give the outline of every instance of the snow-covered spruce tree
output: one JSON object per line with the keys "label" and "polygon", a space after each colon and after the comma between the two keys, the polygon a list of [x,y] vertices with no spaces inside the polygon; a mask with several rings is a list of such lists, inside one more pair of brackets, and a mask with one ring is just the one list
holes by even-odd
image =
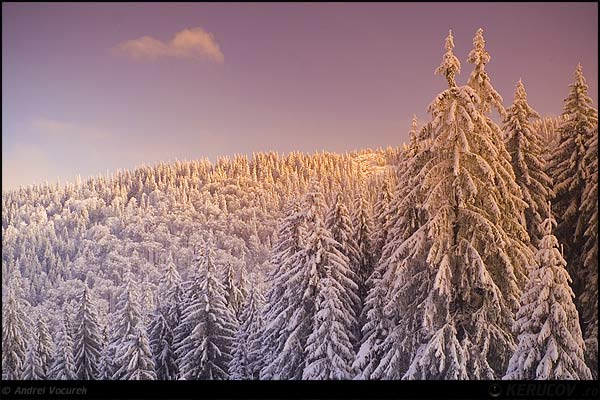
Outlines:
{"label": "snow-covered spruce tree", "polygon": [[313,318],[313,331],[308,338],[306,350],[307,354],[306,366],[303,372],[303,379],[334,380],[352,379],[353,374],[351,366],[355,356],[346,325],[347,311],[340,300],[344,289],[337,280],[332,278],[331,271],[327,269],[326,276],[318,282],[318,293],[316,301],[316,312]]}
{"label": "snow-covered spruce tree", "polygon": [[143,322],[140,321],[131,331],[122,343],[123,348],[116,352],[117,357],[115,364],[120,367],[114,374],[123,380],[153,380],[157,379],[154,362]]}
{"label": "snow-covered spruce tree", "polygon": [[597,125],[588,143],[585,160],[587,171],[587,178],[582,201],[581,210],[586,217],[587,227],[584,233],[585,243],[584,251],[582,255],[582,275],[586,284],[583,289],[580,300],[586,347],[586,360],[594,379],[598,379],[598,130]]}
{"label": "snow-covered spruce tree", "polygon": [[73,354],[73,345],[71,335],[65,319],[63,319],[59,330],[57,334],[56,344],[53,362],[48,373],[48,379],[57,380],[72,380],[76,379],[75,370],[75,366]]}
{"label": "snow-covered spruce tree", "polygon": [[127,360],[122,356],[127,349],[126,345],[131,339],[131,337],[137,334],[134,329],[143,321],[139,303],[139,296],[135,282],[131,272],[127,271],[125,275],[124,281],[118,303],[117,303],[113,328],[110,341],[110,353],[114,355],[112,366],[112,379],[117,380],[125,379],[123,374],[127,371],[121,363]]}
{"label": "snow-covered spruce tree", "polygon": [[535,247],[541,237],[538,229],[543,219],[541,215],[551,195],[552,181],[544,171],[545,167],[541,148],[539,135],[533,131],[529,119],[540,118],[539,114],[527,104],[527,95],[523,84],[520,79],[516,86],[513,104],[508,109],[504,121],[504,127],[506,147],[511,157],[511,162],[516,180],[520,187],[524,199],[528,206],[525,211],[526,225],[531,242]]}
{"label": "snow-covered spruce tree", "polygon": [[229,369],[230,379],[239,380],[254,380],[259,379],[260,370],[261,348],[260,334],[263,328],[262,309],[264,303],[264,299],[255,284],[252,284],[241,313],[240,320],[240,324],[235,337],[234,344],[233,358],[230,364]]}
{"label": "snow-covered spruce tree", "polygon": [[82,293],[80,303],[80,307],[75,320],[74,354],[76,378],[80,380],[93,380],[98,379],[99,373],[98,367],[101,350],[101,341],[100,330],[98,324],[98,314],[95,303],[89,289],[86,284]]}
{"label": "snow-covered spruce tree", "polygon": [[[283,351],[286,346],[287,336],[283,334],[294,310],[291,301],[290,292],[296,289],[290,283],[288,278],[293,267],[300,264],[305,246],[306,214],[301,210],[299,202],[293,201],[286,207],[285,216],[278,227],[278,239],[273,248],[270,262],[273,268],[267,279],[271,284],[266,294],[265,306],[263,310],[263,318],[265,322],[261,340],[262,355],[260,379],[287,379],[281,372],[284,367],[291,363],[285,358],[277,358]],[[288,349],[287,356],[292,356]]]}
{"label": "snow-covered spruce tree", "polygon": [[[367,280],[373,271],[375,262],[372,243],[373,233],[373,224],[370,207],[362,187],[355,199],[354,206],[354,211],[352,217],[352,222],[354,229],[354,235],[358,248],[358,261],[356,265],[351,265],[352,271],[356,277],[355,281],[358,287],[357,296],[358,294],[358,304],[354,305],[355,315],[360,317],[368,292]],[[361,327],[365,322],[359,320]]]}
{"label": "snow-covered spruce tree", "polygon": [[[361,260],[350,215],[343,201],[341,193],[338,193],[327,214],[326,219],[326,227],[331,233],[332,238],[339,244],[338,249],[341,253],[347,257],[349,268],[346,274],[355,282],[355,286],[358,288],[358,282],[359,278],[354,271],[358,270]],[[361,336],[360,331],[360,323],[354,326],[348,325],[350,332],[350,339],[354,347],[358,344]],[[348,289],[353,300],[353,310],[356,321],[359,314],[356,314],[356,310],[361,308],[361,303],[358,290],[354,291]]]}
{"label": "snow-covered spruce tree", "polygon": [[180,321],[181,316],[182,290],[181,279],[173,261],[171,253],[169,254],[166,269],[159,286],[158,301],[151,319],[149,330],[149,339],[155,362],[155,367],[157,379],[162,380],[169,380],[176,379],[178,373],[177,358],[175,352],[175,337],[174,333]]}
{"label": "snow-covered spruce tree", "polygon": [[584,351],[585,347],[580,328],[578,313],[573,302],[574,294],[569,285],[571,280],[565,268],[566,263],[559,250],[559,242],[552,232],[556,222],[549,212],[549,216],[540,226],[540,231],[544,235],[540,242],[535,263],[531,266],[529,280],[521,299],[521,307],[517,314],[514,330],[518,335],[518,345],[511,359],[504,379],[569,379],[591,379],[591,373],[584,360]]}
{"label": "snow-covered spruce tree", "polygon": [[43,315],[39,315],[38,319],[37,328],[37,334],[39,342],[39,352],[43,374],[44,378],[48,376],[48,372],[52,364],[54,351],[54,344],[49,332],[46,319]]}
{"label": "snow-covered spruce tree", "polygon": [[45,380],[46,376],[44,373],[42,365],[42,358],[40,342],[38,337],[34,334],[34,339],[30,341],[27,348],[27,352],[24,363],[23,367],[22,379],[27,380]]}
{"label": "snow-covered spruce tree", "polygon": [[203,254],[196,261],[198,270],[196,273],[192,287],[191,297],[188,304],[183,313],[183,317],[180,324],[184,330],[190,332],[176,348],[179,364],[180,378],[187,380],[225,380],[229,378],[228,371],[228,366],[232,358],[233,337],[237,328],[235,316],[226,304],[224,287],[217,277],[214,264],[214,250],[210,241],[203,250]]}
{"label": "snow-covered spruce tree", "polygon": [[594,129],[598,126],[598,112],[592,105],[592,100],[588,95],[588,86],[584,77],[580,63],[575,70],[574,81],[570,86],[570,92],[564,103],[563,121],[558,130],[560,135],[560,142],[549,162],[548,169],[550,176],[553,180],[555,197],[552,203],[553,214],[557,216],[558,225],[556,235],[563,247],[569,273],[574,282],[573,286],[577,303],[582,291],[583,282],[585,278],[582,274],[581,259],[581,250],[584,245],[583,235],[587,224],[586,216],[580,210],[586,179],[586,171],[584,159],[587,151],[587,145]]}
{"label": "snow-covered spruce tree", "polygon": [[473,42],[473,48],[470,52],[467,59],[469,63],[474,64],[474,68],[469,77],[468,84],[475,92],[479,97],[480,101],[477,108],[484,113],[488,113],[492,106],[496,109],[501,116],[505,116],[505,110],[503,106],[503,99],[493,86],[485,69],[485,65],[490,61],[491,57],[485,49],[485,41],[483,35],[483,29],[479,28],[476,32]]}
{"label": "snow-covered spruce tree", "polygon": [[[502,375],[515,345],[511,332],[514,312],[521,293],[515,273],[515,263],[521,259],[512,257],[507,248],[514,245],[504,227],[509,226],[518,230],[519,224],[502,221],[513,217],[505,212],[505,206],[510,203],[517,215],[522,214],[525,204],[514,199],[514,193],[503,192],[501,182],[520,193],[512,175],[506,175],[498,155],[499,151],[489,120],[479,109],[480,98],[470,86],[457,87],[454,78],[461,66],[452,51],[454,44],[451,32],[446,40],[447,52],[442,63],[436,72],[444,74],[450,87],[435,98],[428,109],[433,118],[432,126],[434,137],[431,146],[431,158],[421,171],[423,178],[421,189],[428,218],[425,227],[432,242],[426,260],[435,277],[424,304],[424,318],[422,324],[425,337],[404,377],[410,379],[493,379]],[[422,242],[423,232],[419,229],[407,241]]]}
{"label": "snow-covered spruce tree", "polygon": [[10,276],[5,301],[2,305],[2,379],[15,380],[22,379],[23,368],[27,352],[27,344],[31,335],[29,319],[26,316],[28,305],[27,301],[22,297],[22,283],[18,269],[14,269]]}
{"label": "snow-covered spruce tree", "polygon": [[346,328],[356,323],[353,312],[354,300],[351,296],[357,287],[350,277],[347,257],[339,251],[339,244],[332,237],[323,220],[324,202],[320,184],[316,179],[312,179],[309,190],[305,197],[306,221],[306,236],[303,249],[295,261],[286,265],[289,269],[280,271],[286,284],[283,296],[286,307],[283,311],[267,320],[267,330],[272,322],[285,317],[282,328],[274,338],[274,343],[280,344],[281,350],[261,372],[261,379],[302,379],[307,360],[306,345],[308,338],[316,327],[313,325],[319,281],[324,275],[327,269],[331,269],[331,277],[337,281],[343,289],[339,294],[339,299],[347,324]]}
{"label": "snow-covered spruce tree", "polygon": [[[364,363],[362,379],[401,379],[422,340],[423,305],[433,281],[432,273],[426,266],[425,261],[430,245],[425,226],[426,217],[420,189],[423,176],[420,172],[431,157],[429,146],[431,139],[429,124],[418,131],[415,119],[409,133],[410,143],[404,151],[399,170],[398,185],[389,209],[388,227],[388,237],[377,267],[378,274],[370,279],[371,285],[366,307],[363,311],[368,322],[363,326],[363,345],[357,357],[357,362]],[[378,343],[376,346],[369,343]]]}
{"label": "snow-covered spruce tree", "polygon": [[223,279],[222,279],[225,292],[226,303],[236,317],[238,316],[243,305],[243,298],[241,290],[238,287],[238,283],[235,278],[235,270],[233,264],[228,261],[223,272]]}
{"label": "snow-covered spruce tree", "polygon": [[102,334],[102,348],[98,365],[99,374],[98,376],[98,380],[111,380],[113,377],[113,360],[109,358],[111,357],[110,346],[109,347],[110,341],[107,325],[103,327]]}
{"label": "snow-covered spruce tree", "polygon": [[[384,178],[384,179],[378,192],[377,199],[374,205],[373,215],[374,223],[374,233],[373,248],[374,254],[373,258],[376,262],[380,259],[382,251],[386,241],[388,232],[387,230],[389,214],[388,210],[393,198],[392,185],[389,179]],[[416,117],[413,119],[416,124]]]}

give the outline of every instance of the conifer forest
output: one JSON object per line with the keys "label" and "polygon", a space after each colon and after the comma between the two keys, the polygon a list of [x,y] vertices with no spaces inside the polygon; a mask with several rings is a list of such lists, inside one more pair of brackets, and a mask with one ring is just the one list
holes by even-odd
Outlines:
{"label": "conifer forest", "polygon": [[487,49],[483,29],[476,30],[467,59],[459,60],[452,31],[439,39],[439,66],[431,65],[431,78],[445,83],[442,93],[431,93],[427,111],[427,120],[413,118],[408,143],[389,143],[389,147],[341,153],[269,152],[221,157],[214,162],[204,159],[159,163],[67,183],[34,184],[2,192],[2,379],[14,380],[598,380],[598,111],[589,94],[583,67],[574,60],[571,84],[565,88],[561,116],[542,116],[528,102],[526,80],[514,77],[514,92],[501,94],[494,88],[494,74],[485,70],[494,61]]}

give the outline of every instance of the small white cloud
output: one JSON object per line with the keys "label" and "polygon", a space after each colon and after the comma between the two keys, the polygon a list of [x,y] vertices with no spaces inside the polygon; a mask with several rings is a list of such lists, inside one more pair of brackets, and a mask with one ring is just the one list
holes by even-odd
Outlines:
{"label": "small white cloud", "polygon": [[219,63],[224,63],[224,56],[216,42],[213,34],[205,31],[199,27],[189,29],[185,29],[177,33],[170,42],[166,43],[149,36],[144,36],[140,38],[126,41],[115,46],[115,50],[123,53],[135,60],[150,59],[156,59],[162,57],[169,57],[199,59],[207,59]]}

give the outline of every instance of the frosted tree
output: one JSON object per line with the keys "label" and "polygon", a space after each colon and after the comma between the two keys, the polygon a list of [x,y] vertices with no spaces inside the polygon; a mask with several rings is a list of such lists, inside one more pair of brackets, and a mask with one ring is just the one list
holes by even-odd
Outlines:
{"label": "frosted tree", "polygon": [[217,278],[214,263],[214,251],[210,242],[203,251],[201,259],[197,260],[199,270],[196,275],[193,284],[192,296],[184,312],[181,323],[189,333],[178,346],[176,351],[179,361],[180,378],[187,380],[225,380],[229,378],[228,367],[232,357],[232,341],[237,327],[235,317],[232,312],[226,304],[224,287]]}
{"label": "frosted tree", "polygon": [[149,339],[155,362],[155,367],[157,379],[162,380],[169,380],[174,379],[178,376],[177,358],[175,352],[175,331],[181,319],[181,312],[182,292],[181,279],[170,253],[167,263],[166,270],[159,286],[158,302],[151,319],[149,330]]}
{"label": "frosted tree", "polygon": [[319,290],[316,301],[316,311],[313,323],[314,329],[307,341],[307,364],[303,372],[303,379],[336,380],[350,379],[353,375],[352,362],[355,356],[346,325],[347,313],[340,299],[344,290],[340,283],[331,277],[331,272],[327,269],[326,276],[318,282]]}
{"label": "frosted tree", "polygon": [[75,370],[75,366],[73,354],[73,345],[71,335],[65,318],[61,322],[60,329],[57,334],[55,353],[53,361],[48,373],[48,379],[59,380],[72,380],[76,379]]}
{"label": "frosted tree", "polygon": [[[354,229],[354,235],[358,248],[358,259],[356,265],[351,265],[352,271],[356,276],[355,281],[358,287],[357,296],[358,294],[358,304],[355,305],[355,314],[359,317],[362,311],[363,304],[366,299],[368,291],[367,280],[373,271],[375,262],[374,255],[374,247],[372,243],[373,231],[373,224],[370,207],[366,199],[366,195],[361,191],[355,199],[354,210],[352,217],[352,222]],[[360,321],[361,325],[364,321]]]}
{"label": "frosted tree", "polygon": [[587,152],[587,146],[594,130],[598,125],[598,112],[592,105],[592,100],[588,95],[588,87],[580,63],[575,70],[574,81],[570,86],[570,92],[564,102],[563,121],[558,130],[560,135],[560,142],[549,162],[548,170],[554,184],[553,214],[557,216],[558,225],[556,235],[564,248],[568,271],[574,282],[574,290],[577,297],[581,294],[584,277],[582,273],[580,253],[584,245],[583,237],[587,223],[586,217],[580,210],[587,175],[584,158]]}
{"label": "frosted tree", "polygon": [[584,351],[585,347],[580,328],[578,313],[573,302],[574,294],[569,285],[571,280],[566,269],[566,263],[559,250],[559,242],[552,232],[556,222],[550,214],[541,225],[540,230],[544,235],[540,242],[535,262],[530,268],[530,277],[521,299],[521,307],[516,316],[514,330],[518,335],[518,345],[511,359],[504,379],[536,379],[549,380],[565,379],[569,380],[580,379],[591,379],[591,373],[584,360]]}
{"label": "frosted tree", "polygon": [[22,379],[27,380],[45,380],[46,376],[44,373],[42,363],[42,351],[39,340],[36,336],[34,340],[29,343],[24,363],[24,367],[22,375]]}
{"label": "frosted tree", "polygon": [[504,121],[504,127],[506,147],[511,157],[511,162],[516,180],[520,187],[524,201],[529,205],[525,211],[526,224],[529,236],[533,245],[537,245],[541,236],[538,229],[543,219],[541,215],[552,193],[552,182],[544,170],[545,166],[543,158],[539,135],[533,131],[529,119],[540,118],[539,114],[527,104],[527,95],[523,84],[520,79],[516,86],[513,104],[508,109]]}
{"label": "frosted tree", "polygon": [[585,244],[582,256],[582,275],[586,284],[582,290],[580,300],[586,346],[586,360],[594,379],[598,379],[598,130],[596,126],[588,143],[585,159],[587,170],[587,179],[582,201],[581,210],[587,218],[587,227],[584,232]]}
{"label": "frosted tree", "polygon": [[240,325],[235,336],[234,345],[233,358],[230,364],[229,369],[230,379],[239,380],[254,380],[259,378],[261,353],[261,346],[260,335],[264,324],[261,313],[264,299],[253,283],[241,313],[240,320]]}
{"label": "frosted tree", "polygon": [[[479,111],[480,98],[470,86],[457,87],[454,78],[460,64],[452,54],[453,42],[451,32],[446,41],[447,52],[442,63],[436,72],[445,74],[450,87],[439,95],[431,104],[433,140],[431,144],[431,158],[421,171],[423,180],[421,188],[428,219],[423,229],[418,230],[404,243],[422,243],[424,235],[431,238],[431,246],[427,254],[427,268],[434,273],[433,286],[419,288],[427,290],[423,308],[422,326],[424,337],[404,377],[410,379],[493,379],[503,373],[514,346],[511,330],[513,315],[521,293],[515,271],[517,263],[528,257],[527,248],[522,241],[518,249],[509,250],[516,242],[510,240],[514,230],[520,229],[518,240],[527,239],[526,231],[512,215],[522,215],[526,205],[517,199],[520,191],[498,154],[506,150],[490,125],[489,119]],[[514,214],[503,212],[508,208],[514,209]],[[520,257],[516,257],[515,251],[524,252]]]}
{"label": "frosted tree", "polygon": [[431,244],[426,230],[427,213],[423,205],[424,201],[421,190],[424,173],[420,172],[431,158],[430,144],[431,140],[430,123],[417,132],[415,119],[409,133],[410,143],[404,151],[399,170],[399,175],[397,188],[389,208],[387,240],[377,267],[377,274],[370,279],[372,285],[367,300],[366,308],[363,312],[367,321],[363,328],[363,336],[366,340],[356,360],[365,363],[362,379],[401,379],[423,338],[422,322],[424,309],[423,305],[433,281],[432,274],[425,262]]}
{"label": "frosted tree", "polygon": [[[354,286],[358,288],[359,276],[355,273],[359,268],[360,264],[363,260],[359,251],[351,218],[342,198],[341,193],[338,193],[326,217],[326,227],[331,233],[332,238],[339,244],[338,249],[348,260],[348,269],[345,274],[354,282]],[[348,287],[349,294],[353,300],[353,309],[355,318],[359,317],[356,311],[361,309],[361,303],[358,290],[351,290]],[[360,324],[353,326],[347,326],[350,330],[350,339],[354,346],[360,338]],[[367,226],[360,232],[367,235],[369,227]]]}
{"label": "frosted tree", "polygon": [[116,309],[114,325],[109,346],[112,354],[114,354],[114,359],[112,367],[112,379],[118,380],[125,379],[122,373],[126,372],[125,367],[121,362],[126,361],[122,354],[127,350],[126,343],[133,339],[130,339],[138,333],[133,330],[143,321],[139,303],[139,296],[136,285],[130,272],[126,272],[124,282]]}
{"label": "frosted tree", "polygon": [[100,330],[98,324],[98,314],[94,300],[92,298],[90,291],[86,284],[81,296],[80,305],[75,322],[74,350],[75,372],[78,380],[93,380],[98,378],[99,374],[99,361],[101,350],[101,341]]}
{"label": "frosted tree", "polygon": [[102,349],[98,365],[99,372],[98,379],[101,380],[111,380],[113,377],[113,360],[109,358],[111,357],[111,352],[109,336],[107,326],[105,326],[102,331]]}
{"label": "frosted tree", "polygon": [[39,352],[43,374],[46,378],[48,376],[48,372],[52,363],[52,357],[54,353],[54,344],[52,339],[48,330],[46,318],[42,314],[38,318],[37,328],[37,332],[39,343]]}
{"label": "frosted tree", "polygon": [[22,379],[22,373],[25,360],[27,353],[27,344],[28,340],[31,335],[29,321],[26,315],[28,305],[22,294],[22,283],[18,269],[11,274],[6,292],[6,299],[2,305],[2,375],[3,379],[13,380]]}
{"label": "frosted tree", "polygon": [[[386,178],[381,184],[374,207],[373,213],[374,221],[373,244],[374,254],[373,259],[377,261],[380,257],[388,235],[389,219],[389,208],[393,198],[393,193],[390,181]],[[416,128],[416,115],[413,120],[415,130]]]}
{"label": "frosted tree", "polygon": [[488,75],[485,69],[485,65],[490,62],[491,56],[485,49],[485,41],[483,35],[483,29],[479,28],[476,32],[473,42],[473,48],[470,52],[467,59],[469,63],[474,64],[474,68],[469,77],[467,85],[471,86],[479,97],[480,101],[478,106],[481,111],[485,113],[489,112],[492,106],[496,109],[501,116],[505,116],[505,110],[502,104],[503,100],[499,93],[495,89],[492,85]]}
{"label": "frosted tree", "polygon": [[230,307],[234,315],[238,315],[243,304],[243,296],[241,291],[238,287],[235,277],[235,270],[232,262],[227,262],[224,272],[223,284],[225,291],[226,297],[226,303],[228,307]]}
{"label": "frosted tree", "polygon": [[152,353],[149,345],[147,336],[142,322],[140,321],[131,331],[122,343],[122,347],[117,353],[116,363],[119,367],[115,374],[119,379],[128,380],[153,380],[157,379],[154,362],[152,358]]}
{"label": "frosted tree", "polygon": [[[287,336],[283,334],[294,310],[290,291],[296,290],[289,280],[291,270],[301,262],[305,245],[306,214],[302,212],[298,202],[293,201],[285,208],[286,215],[281,222],[278,231],[278,239],[273,248],[270,262],[273,268],[267,279],[271,284],[266,294],[265,306],[263,310],[263,317],[265,324],[261,340],[263,357],[261,363],[260,379],[279,379],[281,375],[281,370],[291,364],[287,356],[291,355],[289,351],[293,342],[286,346]],[[283,353],[287,357],[280,357]]]}

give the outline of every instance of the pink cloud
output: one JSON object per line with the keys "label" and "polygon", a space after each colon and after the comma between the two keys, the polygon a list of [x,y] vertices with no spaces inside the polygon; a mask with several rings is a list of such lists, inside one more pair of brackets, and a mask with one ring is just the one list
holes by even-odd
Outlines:
{"label": "pink cloud", "polygon": [[195,28],[185,29],[176,33],[172,39],[167,43],[161,41],[149,36],[144,36],[137,39],[129,40],[121,43],[114,47],[116,51],[124,53],[135,60],[150,59],[156,59],[162,57],[168,57],[198,59],[205,59],[219,63],[224,63],[224,56],[216,42],[213,34],[205,31],[200,27]]}

